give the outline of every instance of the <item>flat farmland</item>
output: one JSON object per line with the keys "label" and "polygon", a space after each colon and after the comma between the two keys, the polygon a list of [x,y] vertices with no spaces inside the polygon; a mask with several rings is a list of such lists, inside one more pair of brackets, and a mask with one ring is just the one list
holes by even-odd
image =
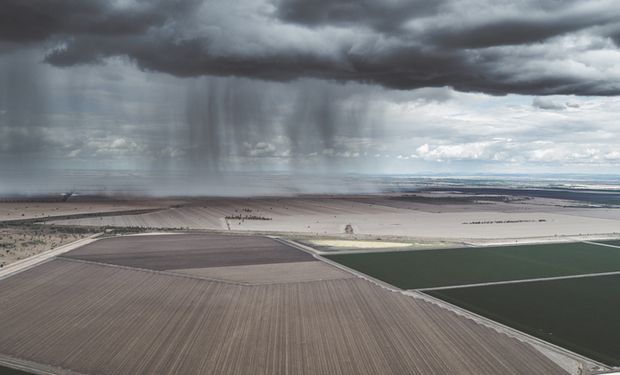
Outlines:
{"label": "flat farmland", "polygon": [[620,366],[620,345],[618,345],[620,334],[620,275],[614,275],[513,284],[495,285],[427,291],[426,293],[494,320],[612,366]]}
{"label": "flat farmland", "polygon": [[[231,229],[244,229],[250,222],[262,222],[275,221],[278,227],[286,228],[283,223],[294,225],[291,220],[294,216],[296,221],[299,217],[320,218],[347,215],[357,215],[398,212],[396,209],[372,204],[366,204],[343,199],[323,197],[321,198],[221,198],[192,202],[182,207],[175,207],[156,212],[134,215],[111,216],[105,217],[58,220],[57,224],[84,225],[91,225],[98,226],[105,225],[127,227],[139,227],[209,229],[227,229],[229,225]],[[264,218],[272,220],[246,220],[242,218],[251,216]],[[227,226],[225,217],[237,217],[240,219],[230,219]]]}
{"label": "flat farmland", "polygon": [[190,200],[160,211],[139,214],[51,220],[47,222],[59,225],[79,225],[129,227],[206,229],[258,232],[309,234],[313,236],[342,235],[349,224],[355,235],[387,237],[407,237],[411,239],[435,239],[453,241],[515,239],[538,237],[577,236],[584,234],[609,235],[618,231],[620,219],[620,210],[597,210],[589,208],[562,208],[566,202],[549,199],[541,203],[538,199],[499,201],[477,203],[469,198],[457,197],[457,201],[472,201],[468,204],[442,204],[446,197],[424,198],[437,204],[413,202],[389,196],[329,196],[273,198],[219,198]]}
{"label": "flat farmland", "polygon": [[326,280],[350,278],[355,277],[350,273],[346,272],[326,263],[317,261],[306,261],[302,262],[277,263],[269,264],[259,264],[236,266],[178,269],[171,269],[172,272],[227,281],[254,284],[293,282],[302,282],[320,280]]}
{"label": "flat farmland", "polygon": [[346,266],[403,289],[417,289],[503,281],[620,271],[620,249],[581,242],[574,243],[450,249],[331,255],[325,257]]}
{"label": "flat farmland", "polygon": [[69,258],[131,267],[160,270],[218,267],[297,262],[319,262],[309,254],[272,239],[264,237],[250,236],[207,235],[201,234],[187,235],[155,235],[122,237],[103,239],[70,252],[62,256]]}
{"label": "flat farmland", "polygon": [[359,278],[301,283],[243,286],[110,265],[58,258],[0,281],[0,354],[82,373],[114,374],[463,374],[564,374],[563,370],[531,346],[426,301],[390,291]]}
{"label": "flat farmland", "polygon": [[129,227],[158,228],[180,228],[203,229],[223,229],[225,226],[222,218],[229,213],[215,208],[208,210],[202,207],[182,207],[180,208],[169,208],[159,211],[133,215],[126,215],[57,220],[54,223],[69,225],[104,226]]}
{"label": "flat farmland", "polygon": [[123,201],[101,202],[35,202],[0,202],[0,221],[20,220],[40,218],[48,218],[58,216],[92,214],[103,213],[136,211],[140,210],[162,208],[157,202],[127,202]]}

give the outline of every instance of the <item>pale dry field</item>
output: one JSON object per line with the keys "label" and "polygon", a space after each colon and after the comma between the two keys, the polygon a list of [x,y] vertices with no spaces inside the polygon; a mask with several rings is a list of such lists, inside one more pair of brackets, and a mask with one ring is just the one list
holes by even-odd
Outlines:
{"label": "pale dry field", "polygon": [[113,374],[447,374],[564,374],[563,370],[529,345],[430,303],[382,288],[359,278],[287,284],[243,286],[127,268],[60,258],[0,281],[0,354],[84,373]]}
{"label": "pale dry field", "polygon": [[[396,201],[383,197],[366,197],[344,198],[322,197],[324,198],[216,199],[191,202],[189,206],[180,207],[147,214],[55,221],[59,224],[182,228],[305,234],[317,236],[344,235],[346,225],[351,225],[355,235],[400,237],[426,239],[467,240],[487,240],[507,238],[513,239],[539,237],[574,236],[589,234],[609,235],[620,234],[620,209],[561,207],[566,201],[535,199],[510,203],[469,204],[465,205],[444,204],[434,205]],[[270,220],[225,219],[237,215],[242,216],[247,213]],[[474,222],[481,224],[466,224]]]}
{"label": "pale dry field", "polygon": [[275,220],[279,222],[295,219],[299,216],[331,216],[396,212],[393,208],[334,198],[252,198],[248,199],[218,198],[217,199],[189,200],[185,206],[162,211],[137,215],[127,215],[102,218],[91,218],[57,221],[62,224],[95,225],[135,226],[142,227],[206,229],[238,229],[246,223],[254,221],[271,221],[269,220],[243,220],[234,219],[226,220],[226,216],[255,216]]}
{"label": "pale dry field", "polygon": [[172,269],[171,272],[180,273],[196,276],[242,283],[255,284],[299,282],[342,279],[355,277],[353,275],[328,264],[317,261],[312,262],[299,262],[281,263],[235,266],[181,269]]}

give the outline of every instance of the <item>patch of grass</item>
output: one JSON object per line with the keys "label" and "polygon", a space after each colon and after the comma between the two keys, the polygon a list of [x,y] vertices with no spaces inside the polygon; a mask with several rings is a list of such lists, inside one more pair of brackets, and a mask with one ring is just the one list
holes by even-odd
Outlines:
{"label": "patch of grass", "polygon": [[439,249],[433,250],[329,255],[325,257],[403,289],[413,289],[535,278],[616,271],[620,270],[620,249],[580,243],[555,244],[453,249]]}
{"label": "patch of grass", "polygon": [[620,310],[620,276],[614,275],[538,282],[428,291],[426,293],[542,339],[612,366],[620,366],[620,345],[618,345],[618,335],[620,331],[620,320],[617,315]]}
{"label": "patch of grass", "polygon": [[46,243],[46,242],[42,240],[38,239],[34,239],[34,240],[25,241],[21,242],[21,246],[28,246],[45,245]]}

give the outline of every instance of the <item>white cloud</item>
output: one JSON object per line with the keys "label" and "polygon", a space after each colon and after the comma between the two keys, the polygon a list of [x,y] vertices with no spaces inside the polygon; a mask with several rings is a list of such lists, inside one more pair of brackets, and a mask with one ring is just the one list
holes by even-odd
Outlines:
{"label": "white cloud", "polygon": [[505,154],[501,151],[503,146],[501,141],[498,140],[494,141],[490,141],[476,142],[457,144],[439,145],[431,147],[427,143],[417,148],[418,156],[426,160],[433,161],[456,160],[473,160],[496,161],[503,160]]}

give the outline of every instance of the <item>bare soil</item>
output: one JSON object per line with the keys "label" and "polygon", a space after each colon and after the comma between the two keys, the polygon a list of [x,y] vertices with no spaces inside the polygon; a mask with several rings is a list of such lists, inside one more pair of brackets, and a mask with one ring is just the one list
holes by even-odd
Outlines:
{"label": "bare soil", "polygon": [[[597,208],[568,206],[564,201],[545,198],[462,204],[431,204],[392,199],[388,196],[344,197],[327,197],[316,197],[217,199],[191,200],[181,207],[175,207],[151,213],[54,221],[59,224],[84,225],[106,225],[124,227],[177,228],[241,231],[260,233],[277,233],[300,234],[315,236],[357,236],[405,237],[424,240],[470,241],[499,239],[552,238],[557,236],[604,235],[620,235],[620,209],[604,207]],[[257,217],[264,217],[270,220],[257,220],[233,219],[240,213],[250,212]]]}
{"label": "bare soil", "polygon": [[0,354],[84,373],[127,374],[459,374],[566,374],[563,370],[531,346],[425,301],[390,291],[358,278],[304,283],[252,286],[241,286],[146,271],[75,261],[59,258],[13,276],[0,283]]}
{"label": "bare soil", "polygon": [[63,255],[69,258],[140,268],[159,270],[236,266],[258,264],[318,261],[309,254],[269,238],[252,236],[237,236],[206,234],[187,234],[180,235],[132,236],[103,239]]}
{"label": "bare soil", "polygon": [[315,262],[299,262],[283,263],[220,267],[201,268],[179,269],[170,271],[191,275],[236,282],[240,282],[252,284],[275,283],[298,282],[352,278],[354,275],[327,264],[317,261]]}

